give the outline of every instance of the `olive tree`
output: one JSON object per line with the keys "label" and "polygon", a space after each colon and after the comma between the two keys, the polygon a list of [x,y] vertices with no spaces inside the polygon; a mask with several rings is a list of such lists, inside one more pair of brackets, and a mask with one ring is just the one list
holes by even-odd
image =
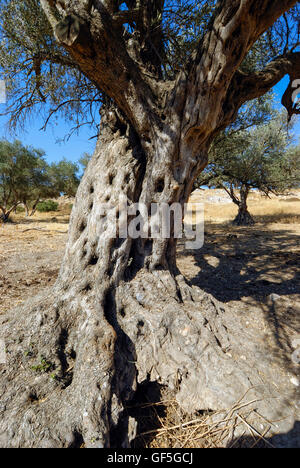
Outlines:
{"label": "olive tree", "polygon": [[33,172],[31,176],[31,184],[27,190],[23,190],[23,197],[21,200],[25,207],[26,214],[32,216],[35,214],[39,203],[49,198],[57,198],[63,195],[70,197],[74,197],[78,188],[79,182],[79,178],[77,174],[78,170],[78,165],[69,161],[64,158],[57,163],[53,163],[49,165],[43,160],[39,162],[40,169],[39,173]]}
{"label": "olive tree", "polygon": [[[154,381],[170,388],[186,412],[229,407],[252,387],[255,400],[263,400],[261,376],[250,357],[248,362],[235,358],[240,352],[239,338],[244,331],[234,334],[235,320],[225,324],[223,307],[196,287],[190,287],[176,267],[176,238],[172,229],[170,236],[115,236],[113,227],[120,196],[131,209],[137,202],[149,209],[154,204],[183,205],[187,202],[195,180],[207,164],[210,145],[216,136],[235,120],[241,107],[248,101],[263,96],[288,73],[290,82],[283,101],[291,115],[299,111],[292,99],[295,93],[294,85],[300,74],[298,17],[299,9],[297,0],[223,0],[219,1],[109,0],[9,0],[3,1],[0,62],[7,85],[12,123],[23,119],[35,109],[50,109],[48,119],[60,111],[73,122],[72,129],[87,123],[96,123],[99,108],[101,116],[96,149],[78,189],[71,217],[68,243],[54,290],[33,301],[3,324],[2,331],[6,341],[8,363],[1,375],[0,443],[4,446],[55,447],[89,447],[128,446],[137,425],[125,409],[141,382]],[[37,375],[31,368],[40,355],[47,364],[39,367],[43,372]],[[33,348],[28,358],[24,359],[24,348]]]}
{"label": "olive tree", "polygon": [[271,194],[281,194],[287,190],[297,186],[299,179],[298,169],[299,165],[299,151],[297,147],[291,146],[292,141],[286,121],[282,115],[277,115],[269,122],[248,130],[233,131],[223,135],[216,139],[210,150],[208,167],[200,174],[196,186],[207,185],[211,187],[223,188],[230,197],[232,201],[238,208],[238,213],[232,224],[239,225],[253,225],[255,222],[248,210],[247,200],[251,190],[255,189],[267,196]]}
{"label": "olive tree", "polygon": [[29,212],[29,203],[37,198],[37,193],[52,194],[53,190],[49,183],[49,180],[46,173],[47,169],[47,165],[44,159],[44,151],[23,146],[19,140],[11,143],[3,139],[0,143],[0,208],[2,212],[2,220],[7,221],[10,215],[20,203],[24,204],[28,216]]}

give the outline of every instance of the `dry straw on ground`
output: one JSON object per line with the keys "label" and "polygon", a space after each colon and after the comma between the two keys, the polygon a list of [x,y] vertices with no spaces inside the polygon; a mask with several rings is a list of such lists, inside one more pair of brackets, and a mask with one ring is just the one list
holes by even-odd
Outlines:
{"label": "dry straw on ground", "polygon": [[[164,399],[157,403],[146,403],[135,407],[135,411],[144,414],[144,419],[140,427],[152,426],[157,428],[138,433],[133,445],[137,447],[156,448],[252,448],[257,447],[274,448],[273,444],[268,440],[268,434],[274,422],[263,419],[255,410],[256,400],[247,401],[247,392],[232,408],[218,412],[203,412],[191,417],[183,413],[175,399]],[[261,419],[264,424],[264,429],[257,428],[248,420],[255,411],[256,418]]]}

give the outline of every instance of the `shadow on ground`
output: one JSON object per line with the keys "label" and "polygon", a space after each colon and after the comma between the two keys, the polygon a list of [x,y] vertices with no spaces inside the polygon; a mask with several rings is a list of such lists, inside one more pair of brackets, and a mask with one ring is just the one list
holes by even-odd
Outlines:
{"label": "shadow on ground", "polygon": [[221,302],[237,301],[250,296],[259,301],[271,294],[286,295],[300,294],[300,236],[285,230],[275,230],[271,231],[263,227],[234,228],[222,225],[211,228],[208,225],[205,235],[205,243],[203,249],[192,251],[184,250],[184,243],[180,242],[179,251],[180,256],[194,257],[194,264],[198,268],[198,272],[192,276],[188,274],[190,282],[211,294]]}
{"label": "shadow on ground", "polygon": [[300,448],[300,423],[298,420],[294,426],[292,430],[285,434],[281,434],[274,436],[270,438],[258,438],[254,436],[244,436],[238,439],[231,441],[227,446],[227,448]]}
{"label": "shadow on ground", "polygon": [[[248,324],[254,336],[257,329],[257,336],[262,329],[269,330],[265,332],[266,339],[264,345],[265,349],[272,354],[273,362],[281,363],[289,373],[295,376],[296,381],[299,368],[291,359],[295,350],[292,345],[293,340],[300,335],[300,237],[296,226],[285,225],[281,227],[260,225],[244,228],[227,225],[206,224],[205,242],[203,248],[199,250],[185,250],[184,241],[180,242],[178,252],[178,262],[180,270],[188,279],[191,284],[199,287],[223,303],[228,304],[234,314],[243,318],[243,323]],[[271,338],[267,339],[268,333]]]}

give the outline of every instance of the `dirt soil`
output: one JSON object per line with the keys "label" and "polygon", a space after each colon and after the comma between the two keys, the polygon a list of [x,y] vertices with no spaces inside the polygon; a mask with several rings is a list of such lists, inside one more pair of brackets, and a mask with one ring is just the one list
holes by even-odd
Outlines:
{"label": "dirt soil", "polygon": [[68,224],[68,216],[63,213],[37,214],[33,218],[25,220],[22,216],[18,215],[12,218],[14,222],[0,225],[0,314],[20,304],[35,295],[47,286],[51,286],[55,281],[57,277],[65,246],[67,240]]}

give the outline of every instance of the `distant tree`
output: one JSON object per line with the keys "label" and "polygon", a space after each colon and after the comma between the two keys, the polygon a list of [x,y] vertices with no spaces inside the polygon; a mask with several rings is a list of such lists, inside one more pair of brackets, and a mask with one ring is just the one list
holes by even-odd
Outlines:
{"label": "distant tree", "polygon": [[31,180],[32,184],[27,191],[25,189],[22,200],[21,200],[25,207],[26,215],[33,216],[35,213],[39,204],[49,198],[56,198],[62,195],[65,195],[69,197],[74,197],[76,193],[79,183],[79,179],[77,175],[78,169],[78,165],[64,159],[62,161],[49,165],[43,160],[39,161],[40,170],[33,171]]}
{"label": "distant tree", "polygon": [[92,158],[92,155],[90,153],[86,152],[84,152],[79,160],[79,163],[82,167],[83,169],[83,173],[85,171],[87,167],[89,162]]}
{"label": "distant tree", "polygon": [[7,221],[11,212],[18,206],[15,200],[13,195],[13,191],[10,182],[12,171],[11,167],[12,165],[12,159],[8,150],[10,149],[7,142],[2,141],[0,144],[0,207],[1,213],[0,217],[2,221]]}
{"label": "distant tree", "polygon": [[67,196],[68,197],[75,197],[80,181],[78,176],[78,172],[79,168],[77,164],[67,160],[65,158],[57,163],[52,164],[49,169],[49,175],[56,190],[58,194]]}
{"label": "distant tree", "polygon": [[1,216],[4,221],[7,221],[11,213],[20,203],[24,204],[27,214],[29,203],[36,195],[35,194],[43,185],[48,187],[46,172],[47,165],[44,159],[44,152],[41,150],[23,146],[18,140],[13,143],[4,140],[0,142],[0,207],[2,214]]}
{"label": "distant tree", "polygon": [[254,221],[248,210],[247,200],[251,189],[256,189],[268,196],[270,193],[279,194],[299,183],[299,169],[300,160],[299,147],[289,147],[291,140],[289,136],[286,121],[281,115],[277,115],[275,119],[269,122],[251,129],[236,132],[232,131],[215,141],[211,149],[209,157],[209,164],[198,179],[197,184],[224,189],[238,207],[238,213],[233,223],[237,225],[253,225]]}
{"label": "distant tree", "polygon": [[33,216],[36,211],[38,203],[50,197],[55,197],[59,196],[59,192],[49,172],[49,166],[43,158],[35,159],[35,165],[27,166],[28,176],[26,182],[22,188],[18,193],[18,197],[25,207],[26,216]]}
{"label": "distant tree", "polygon": [[37,207],[40,202],[49,198],[55,198],[64,195],[71,197],[75,196],[79,183],[79,177],[77,176],[78,168],[77,164],[70,162],[65,159],[49,166],[44,158],[45,153],[41,150],[23,146],[21,142],[17,141],[13,143],[4,140],[0,142],[0,204],[1,216],[4,221],[7,221],[10,215],[21,202],[24,205],[26,216],[32,216],[35,212]]}

